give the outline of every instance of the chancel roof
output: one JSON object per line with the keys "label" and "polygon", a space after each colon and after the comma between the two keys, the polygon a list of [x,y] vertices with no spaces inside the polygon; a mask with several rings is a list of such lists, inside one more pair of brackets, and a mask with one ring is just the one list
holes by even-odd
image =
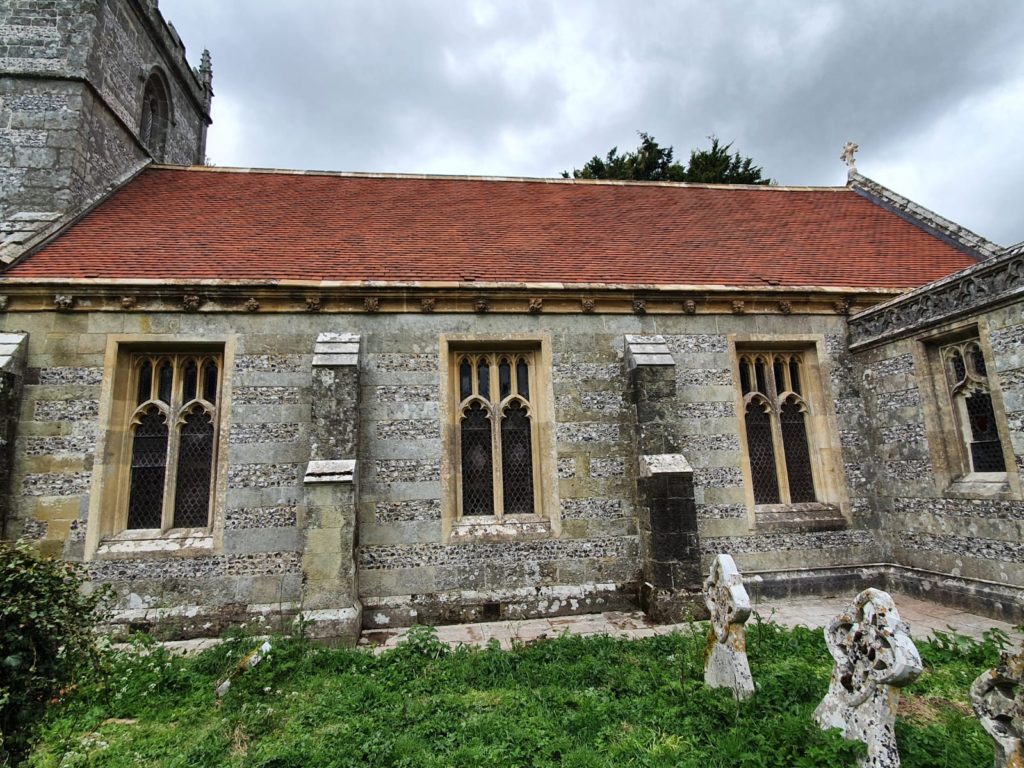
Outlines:
{"label": "chancel roof", "polygon": [[397,176],[188,168],[151,167],[135,177],[47,244],[11,267],[4,277],[32,279],[296,281],[362,281],[391,283],[466,282],[763,287],[907,288],[936,279],[976,262],[968,253],[848,187],[812,188],[598,182],[559,180]]}

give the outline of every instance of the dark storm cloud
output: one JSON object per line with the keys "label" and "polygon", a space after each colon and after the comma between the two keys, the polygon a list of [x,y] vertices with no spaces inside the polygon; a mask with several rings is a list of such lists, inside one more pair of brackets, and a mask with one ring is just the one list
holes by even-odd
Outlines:
{"label": "dark storm cloud", "polygon": [[783,184],[841,184],[846,176],[838,152],[848,138],[861,144],[860,170],[1000,242],[1024,239],[1024,229],[1013,194],[1024,171],[1024,150],[1017,146],[1024,86],[1021,51],[1024,5],[1008,0],[967,5],[959,2],[642,2],[562,0],[520,2],[377,0],[373,2],[164,0],[160,8],[178,26],[194,61],[203,46],[213,51],[216,99],[210,149],[217,163],[302,168],[552,176],[612,147],[634,148],[637,130],[648,131],[683,157],[713,132],[762,165],[768,174]]}

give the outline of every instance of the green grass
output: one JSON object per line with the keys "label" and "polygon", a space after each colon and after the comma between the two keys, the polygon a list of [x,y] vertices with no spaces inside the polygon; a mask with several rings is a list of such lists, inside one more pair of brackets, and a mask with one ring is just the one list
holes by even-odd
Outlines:
{"label": "green grass", "polygon": [[[361,651],[327,649],[281,637],[263,663],[239,676],[222,701],[215,700],[214,687],[257,642],[238,636],[193,658],[173,658],[153,645],[114,656],[103,674],[49,709],[28,764],[35,766],[184,766],[260,766],[264,768],[319,766],[569,766],[830,767],[853,764],[859,748],[815,726],[810,715],[826,690],[831,666],[820,631],[785,630],[769,623],[752,623],[748,630],[749,658],[758,690],[753,700],[738,706],[727,692],[703,686],[703,630],[635,641],[569,636],[503,651],[495,647],[449,651],[424,627],[397,649],[377,657]],[[996,663],[999,636],[986,643],[919,644],[928,668],[904,694],[907,710],[898,723],[898,738],[905,768],[979,767],[992,763],[992,745],[966,705],[967,687],[981,670]]]}

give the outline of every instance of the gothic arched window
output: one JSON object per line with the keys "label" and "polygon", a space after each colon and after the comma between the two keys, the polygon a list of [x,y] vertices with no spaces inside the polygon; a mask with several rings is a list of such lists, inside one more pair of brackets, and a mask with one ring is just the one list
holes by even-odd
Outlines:
{"label": "gothic arched window", "polygon": [[740,385],[743,398],[747,453],[755,504],[789,504],[815,502],[818,498],[812,466],[808,419],[809,408],[804,393],[803,356],[798,352],[775,352],[742,353],[739,358]]}
{"label": "gothic arched window", "polygon": [[963,445],[967,472],[982,473],[1005,473],[1006,469],[1003,446],[998,432],[984,357],[977,338],[943,346],[940,351],[949,395],[952,401],[958,431]]}
{"label": "gothic arched window", "polygon": [[147,80],[144,91],[140,122],[140,139],[155,160],[162,161],[164,157],[171,113],[168,90],[161,74],[154,72]]}
{"label": "gothic arched window", "polygon": [[457,428],[459,504],[460,516],[493,516],[499,519],[508,515],[531,515],[537,513],[536,471],[537,439],[531,395],[534,385],[534,355],[529,350],[503,353],[457,353],[454,360],[458,383]]}
{"label": "gothic arched window", "polygon": [[131,462],[128,481],[127,529],[203,528],[210,526],[221,357],[207,354],[138,354],[132,356],[130,364],[134,402],[128,425]]}

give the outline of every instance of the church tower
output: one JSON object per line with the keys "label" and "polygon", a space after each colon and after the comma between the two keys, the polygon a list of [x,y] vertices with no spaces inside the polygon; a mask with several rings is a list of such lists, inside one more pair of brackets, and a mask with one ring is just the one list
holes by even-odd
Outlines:
{"label": "church tower", "polygon": [[159,12],[157,0],[0,0],[0,269],[106,191],[150,161],[187,165],[203,163],[212,96],[212,71],[209,53],[204,50],[199,69],[190,68],[180,36]]}

